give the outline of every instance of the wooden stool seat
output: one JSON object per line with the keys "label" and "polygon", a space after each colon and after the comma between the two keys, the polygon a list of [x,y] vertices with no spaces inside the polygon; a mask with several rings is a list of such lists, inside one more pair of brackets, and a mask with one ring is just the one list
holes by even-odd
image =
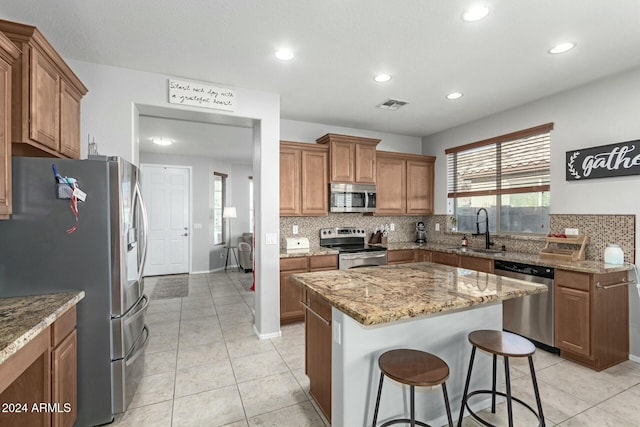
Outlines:
{"label": "wooden stool seat", "polygon": [[[507,404],[508,422],[509,427],[513,427],[513,402],[519,403],[535,415],[541,427],[545,427],[545,421],[532,357],[536,350],[534,345],[527,339],[515,334],[504,331],[488,330],[472,331],[468,336],[472,349],[458,422],[458,427],[461,427],[465,410],[477,421],[486,426],[493,426],[489,422],[477,415],[469,406],[469,398],[479,395],[491,394],[491,412],[496,413],[496,396],[506,397]],[[536,401],[537,411],[527,403],[516,397],[512,396],[509,363],[509,357],[528,357],[529,368]],[[493,360],[492,386],[491,390],[481,389],[469,392],[469,388],[475,356],[477,349],[490,353]],[[497,356],[502,356],[504,360],[505,380],[505,392],[496,391],[497,373]]]}
{"label": "wooden stool seat", "polygon": [[381,371],[388,377],[403,384],[417,386],[435,386],[443,383],[449,378],[449,367],[443,360],[432,354],[421,351],[409,349],[398,349],[389,351],[380,356],[378,363]]}
{"label": "wooden stool seat", "polygon": [[527,357],[535,353],[535,346],[528,340],[518,335],[506,331],[488,330],[479,330],[471,332],[468,336],[469,342],[474,346],[485,351],[499,356],[516,357]]}
{"label": "wooden stool seat", "polygon": [[427,387],[441,385],[444,399],[446,412],[449,426],[453,427],[452,419],[446,386],[446,382],[449,377],[449,367],[443,360],[432,354],[422,351],[410,349],[395,349],[383,353],[378,359],[378,364],[381,372],[372,426],[376,427],[382,389],[385,376],[410,387],[410,417],[393,419],[385,422],[379,427],[385,427],[395,424],[406,424],[430,427],[426,422],[415,420],[415,387]]}

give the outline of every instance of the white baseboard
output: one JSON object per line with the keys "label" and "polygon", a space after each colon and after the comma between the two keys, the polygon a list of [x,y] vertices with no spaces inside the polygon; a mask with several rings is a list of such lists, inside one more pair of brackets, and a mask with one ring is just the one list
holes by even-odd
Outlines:
{"label": "white baseboard", "polygon": [[640,356],[638,356],[630,354],[629,356],[629,360],[634,361],[632,362],[639,363],[640,365]]}
{"label": "white baseboard", "polygon": [[253,330],[260,340],[264,340],[268,339],[277,338],[281,336],[282,335],[280,330],[276,332],[268,334],[260,334],[255,325],[255,323],[253,326]]}

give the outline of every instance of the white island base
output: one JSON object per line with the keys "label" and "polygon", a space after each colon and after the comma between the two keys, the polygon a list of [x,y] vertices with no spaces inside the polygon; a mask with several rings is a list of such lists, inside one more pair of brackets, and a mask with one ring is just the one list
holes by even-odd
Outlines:
{"label": "white island base", "polygon": [[[468,335],[472,331],[482,329],[502,330],[502,303],[498,302],[446,313],[366,327],[332,307],[332,427],[369,427],[372,422],[380,373],[377,361],[379,356],[386,351],[397,348],[407,348],[423,350],[438,356],[449,365],[450,376],[446,383],[454,422],[457,424],[471,351]],[[385,377],[378,418],[378,425],[392,418],[409,418],[409,388]],[[432,388],[416,387],[416,418],[433,426],[442,426],[448,424],[441,387]],[[476,355],[470,389],[491,389],[492,358],[479,350]],[[490,407],[490,396],[475,396],[470,406],[474,411]],[[498,362],[498,389],[503,377],[503,363]]]}

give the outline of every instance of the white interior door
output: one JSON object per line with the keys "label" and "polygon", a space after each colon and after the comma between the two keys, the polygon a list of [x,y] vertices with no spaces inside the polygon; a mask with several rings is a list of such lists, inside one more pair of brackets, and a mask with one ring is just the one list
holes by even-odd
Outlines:
{"label": "white interior door", "polygon": [[144,276],[189,273],[189,258],[190,236],[189,230],[190,216],[189,208],[190,204],[190,168],[175,166],[163,166],[143,164],[141,168],[142,174],[141,186],[149,218],[149,243]]}

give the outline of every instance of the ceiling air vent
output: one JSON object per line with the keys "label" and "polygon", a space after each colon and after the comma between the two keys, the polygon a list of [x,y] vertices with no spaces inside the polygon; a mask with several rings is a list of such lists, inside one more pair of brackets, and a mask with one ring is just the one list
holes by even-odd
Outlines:
{"label": "ceiling air vent", "polygon": [[377,108],[386,110],[390,110],[394,111],[397,110],[407,104],[409,102],[391,99],[388,99],[388,100],[376,106]]}

